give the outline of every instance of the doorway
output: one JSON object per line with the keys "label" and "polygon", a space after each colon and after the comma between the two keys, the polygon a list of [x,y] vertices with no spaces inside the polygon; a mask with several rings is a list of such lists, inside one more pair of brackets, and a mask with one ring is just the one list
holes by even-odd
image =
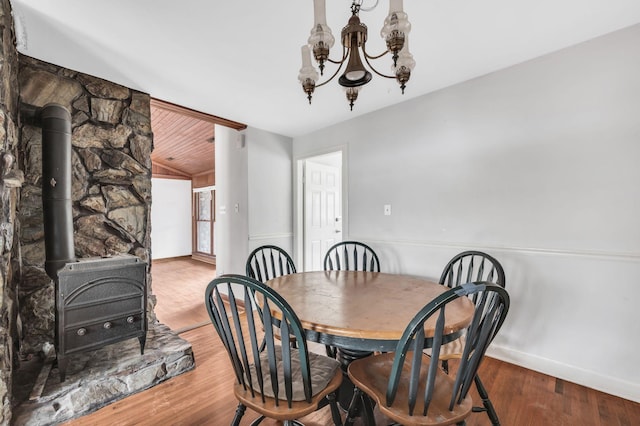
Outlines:
{"label": "doorway", "polygon": [[[156,298],[155,312],[158,320],[174,330],[183,331],[208,322],[208,316],[201,297],[207,283],[216,276],[215,187],[215,124],[221,124],[236,129],[244,129],[245,125],[158,100],[151,99],[151,123],[154,136],[154,149],[151,154],[152,170],[152,291]],[[153,218],[164,217],[165,222],[156,222]],[[169,188],[179,187],[179,192],[170,192]]]}
{"label": "doorway", "polygon": [[345,230],[344,221],[344,212],[345,188],[343,176],[343,150],[339,150],[297,160],[297,168],[297,236],[297,265],[303,265],[303,271],[322,270],[324,256],[328,248],[337,242],[342,241]]}

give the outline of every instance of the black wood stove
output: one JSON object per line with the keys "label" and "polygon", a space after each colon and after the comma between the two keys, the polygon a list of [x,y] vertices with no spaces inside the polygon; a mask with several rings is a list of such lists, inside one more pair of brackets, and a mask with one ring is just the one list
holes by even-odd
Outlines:
{"label": "black wood stove", "polygon": [[146,263],[132,255],[120,255],[112,257],[76,259],[74,251],[71,193],[71,116],[65,108],[56,104],[50,104],[43,107],[40,113],[42,128],[43,189],[43,208],[46,258],[45,269],[56,285],[56,343],[57,360],[61,381],[65,380],[68,355],[96,349],[112,343],[135,337],[139,339],[142,354],[145,346],[147,323]]}
{"label": "black wood stove", "polygon": [[56,284],[56,324],[57,358],[61,381],[64,381],[67,364],[67,355],[97,349],[105,345],[136,337],[140,340],[141,353],[144,353],[147,327],[146,318],[146,264],[134,256],[118,256],[110,258],[82,259],[74,263],[67,263],[58,273],[58,280]]}

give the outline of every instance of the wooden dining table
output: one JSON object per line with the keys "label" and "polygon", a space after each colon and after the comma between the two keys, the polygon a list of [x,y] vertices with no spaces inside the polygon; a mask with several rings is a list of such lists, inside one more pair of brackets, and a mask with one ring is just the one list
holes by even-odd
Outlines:
{"label": "wooden dining table", "polygon": [[[265,283],[278,292],[290,305],[300,320],[305,331],[307,340],[335,347],[344,372],[352,360],[371,355],[375,351],[386,352],[393,351],[410,321],[425,305],[450,288],[422,277],[363,271],[315,271],[284,275],[270,280]],[[447,305],[445,316],[445,342],[456,339],[471,321],[475,305],[464,296]],[[425,324],[426,347],[430,347],[435,327],[435,317],[431,317]],[[342,406],[348,405],[350,397],[341,390],[340,401]],[[346,387],[352,386],[347,380]]]}

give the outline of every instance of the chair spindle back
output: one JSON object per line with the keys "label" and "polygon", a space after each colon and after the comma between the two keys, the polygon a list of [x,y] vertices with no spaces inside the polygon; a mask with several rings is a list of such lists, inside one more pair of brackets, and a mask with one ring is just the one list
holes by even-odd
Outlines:
{"label": "chair spindle back", "polygon": [[362,271],[380,272],[380,265],[378,257],[371,247],[363,243],[355,241],[342,241],[330,247],[325,256],[324,261],[324,271],[335,270]]}
{"label": "chair spindle back", "polygon": [[289,254],[281,248],[273,245],[264,245],[253,250],[248,257],[246,264],[246,275],[259,281],[264,282],[280,276],[296,273],[295,265]]}
{"label": "chair spindle back", "polygon": [[[449,403],[449,410],[453,410],[454,404],[459,404],[466,398],[479,366],[488,346],[504,322],[510,303],[508,294],[501,286],[488,282],[475,282],[463,284],[444,293],[425,306],[410,322],[397,346],[387,388],[386,399],[387,407],[393,404],[401,378],[409,380],[409,395],[407,409],[410,415],[426,416],[434,393],[437,375],[442,373],[439,369],[439,357],[441,344],[446,333],[444,329],[446,306],[460,297],[475,295],[476,301],[473,319],[467,330],[467,337]],[[425,382],[424,377],[422,357],[425,337],[424,332],[424,322],[433,316],[437,317],[433,340],[433,347]],[[420,389],[425,393],[418,395]],[[418,406],[420,412],[414,413]]]}

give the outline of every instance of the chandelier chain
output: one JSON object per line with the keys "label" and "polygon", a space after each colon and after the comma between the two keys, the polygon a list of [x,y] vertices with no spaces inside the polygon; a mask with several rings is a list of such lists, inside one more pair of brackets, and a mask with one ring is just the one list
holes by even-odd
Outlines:
{"label": "chandelier chain", "polygon": [[374,4],[373,5],[369,7],[365,7],[363,6],[364,0],[358,0],[359,4],[360,4],[359,9],[365,12],[368,12],[373,10],[378,6],[379,0],[376,0]]}

